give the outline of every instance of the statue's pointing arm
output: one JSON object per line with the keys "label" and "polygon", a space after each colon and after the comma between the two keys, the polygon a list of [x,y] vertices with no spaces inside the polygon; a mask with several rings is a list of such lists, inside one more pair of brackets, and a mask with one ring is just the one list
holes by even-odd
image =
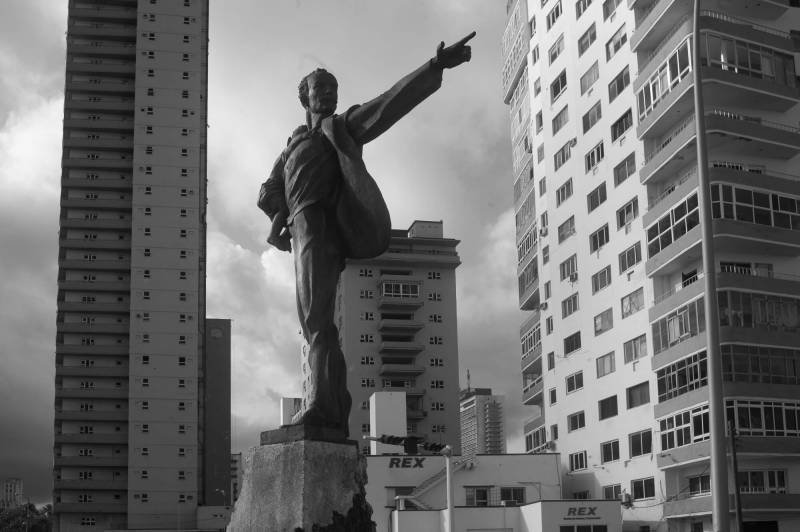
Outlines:
{"label": "statue's pointing arm", "polygon": [[471,48],[465,44],[475,36],[475,31],[446,49],[442,41],[437,49],[435,57],[413,72],[405,76],[386,92],[372,100],[349,110],[347,114],[347,127],[350,134],[357,143],[364,144],[374,139],[390,128],[396,122],[434,92],[441,86],[443,69],[452,68],[470,60],[471,56]]}

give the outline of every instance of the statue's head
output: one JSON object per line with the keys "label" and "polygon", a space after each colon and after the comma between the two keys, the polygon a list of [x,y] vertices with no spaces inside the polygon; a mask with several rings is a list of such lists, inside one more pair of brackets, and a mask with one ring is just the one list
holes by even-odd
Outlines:
{"label": "statue's head", "polygon": [[338,83],[335,77],[330,73],[324,69],[318,68],[303,78],[298,87],[299,99],[305,110],[325,116],[332,115],[336,109],[338,98]]}

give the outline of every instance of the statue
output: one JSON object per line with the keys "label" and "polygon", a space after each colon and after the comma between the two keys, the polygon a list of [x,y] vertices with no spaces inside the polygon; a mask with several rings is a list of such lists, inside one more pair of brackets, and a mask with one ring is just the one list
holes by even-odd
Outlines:
{"label": "statue", "polygon": [[471,48],[465,44],[475,36],[474,31],[448,48],[441,42],[433,58],[398,82],[385,93],[370,101],[350,108],[342,115],[335,115],[338,93],[337,79],[324,69],[317,69],[302,79],[299,85],[299,98],[306,111],[306,123],[293,132],[286,147],[277,159],[267,180],[261,187],[257,205],[273,220],[268,241],[277,248],[294,253],[297,307],[301,327],[308,346],[309,387],[306,391],[306,407],[294,424],[335,429],[347,437],[351,397],[347,390],[345,358],[340,348],[334,314],[337,283],[346,258],[371,258],[385,252],[390,242],[391,224],[388,209],[377,185],[367,171],[361,156],[363,145],[379,136],[441,86],[443,69],[453,68],[471,59]]}

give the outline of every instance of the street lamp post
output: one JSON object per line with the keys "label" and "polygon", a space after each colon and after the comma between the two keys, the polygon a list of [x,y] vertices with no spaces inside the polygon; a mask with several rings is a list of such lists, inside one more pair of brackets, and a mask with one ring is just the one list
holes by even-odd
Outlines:
{"label": "street lamp post", "polygon": [[700,39],[700,0],[694,0],[693,35],[692,43],[693,55],[693,73],[698,177],[698,204],[700,217],[702,258],[704,275],[704,308],[705,312],[708,373],[710,439],[710,464],[713,532],[730,532],[730,526],[724,410],[723,381],[719,337],[719,324],[717,307],[716,271],[711,210],[711,201],[708,174],[708,162],[701,68]]}

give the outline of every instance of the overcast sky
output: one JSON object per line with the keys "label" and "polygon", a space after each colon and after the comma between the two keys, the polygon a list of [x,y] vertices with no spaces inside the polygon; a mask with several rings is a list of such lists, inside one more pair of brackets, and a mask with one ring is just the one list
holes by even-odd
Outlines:
{"label": "overcast sky", "polygon": [[[364,159],[387,199],[395,228],[406,229],[414,219],[443,220],[445,236],[459,239],[462,264],[457,271],[461,386],[470,370],[473,387],[490,387],[507,396],[509,452],[522,452],[521,424],[529,414],[522,405],[518,330],[524,316],[517,309],[511,158],[507,107],[502,103],[500,41],[505,22],[505,1],[476,0],[211,0],[209,76],[209,111],[208,316],[233,319],[232,402],[233,451],[242,451],[258,443],[258,432],[278,425],[278,398],[299,395],[299,344],[291,256],[266,247],[267,219],[255,206],[256,192],[290,132],[305,119],[295,93],[299,78],[320,65],[338,77],[340,110],[372,98],[432,56],[440,39],[450,43],[476,29],[471,63],[445,73],[443,87],[383,136],[365,147]],[[0,343],[0,477],[23,476],[27,495],[39,503],[51,499],[58,212],[67,0],[1,0],[0,11]]]}

